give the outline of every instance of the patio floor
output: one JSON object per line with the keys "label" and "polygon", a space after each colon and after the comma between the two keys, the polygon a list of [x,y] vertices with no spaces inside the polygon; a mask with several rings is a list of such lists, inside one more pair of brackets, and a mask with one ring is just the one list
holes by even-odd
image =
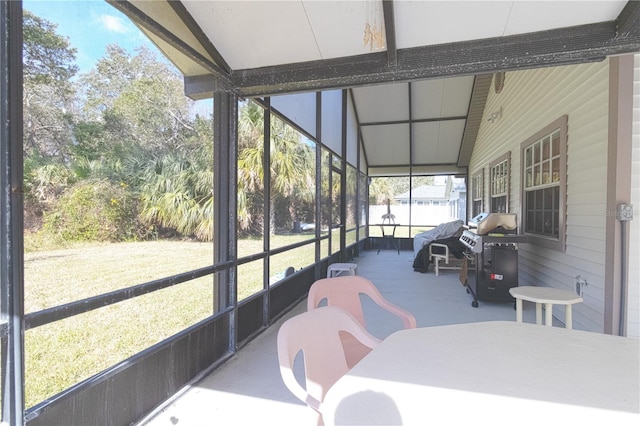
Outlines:
{"label": "patio floor", "polygon": [[[236,425],[310,425],[315,423],[315,413],[291,394],[281,380],[277,361],[276,338],[280,324],[288,318],[306,310],[306,299],[271,327],[241,349],[235,356],[198,383],[186,388],[161,410],[139,423],[146,426],[202,425],[207,424]],[[515,321],[515,311],[512,303],[497,303],[479,302],[480,306],[476,308],[471,307],[472,297],[459,282],[459,270],[443,270],[437,278],[432,269],[427,273],[414,272],[412,266],[413,252],[385,250],[378,254],[374,251],[363,252],[354,262],[358,264],[358,275],[370,278],[386,299],[412,313],[416,318],[418,327],[424,327],[460,323],[501,320]],[[364,303],[367,327],[376,337],[383,338],[401,327],[400,321],[385,312],[376,311],[375,305]],[[535,322],[535,309],[532,303],[524,303],[524,322]]]}

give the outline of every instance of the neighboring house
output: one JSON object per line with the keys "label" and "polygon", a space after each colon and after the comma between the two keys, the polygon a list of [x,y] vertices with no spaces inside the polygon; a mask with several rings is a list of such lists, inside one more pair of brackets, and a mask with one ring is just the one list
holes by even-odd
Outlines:
{"label": "neighboring house", "polygon": [[403,205],[409,204],[416,205],[427,205],[444,206],[448,205],[452,186],[452,181],[450,177],[446,177],[445,179],[437,179],[432,185],[424,185],[414,188],[410,191],[394,196],[395,203]]}
{"label": "neighboring house", "polygon": [[[529,244],[520,244],[519,284],[545,286],[583,292],[584,302],[574,307],[574,323],[578,329],[618,334],[619,325],[615,319],[621,303],[628,303],[627,335],[640,337],[640,274],[638,269],[640,226],[638,219],[640,170],[640,55],[626,55],[596,63],[510,72],[503,76],[502,90],[490,89],[469,167],[471,202],[498,212],[502,209],[518,215],[521,233],[530,235]],[[616,219],[617,202],[630,199],[635,205],[634,219],[624,224]],[[620,302],[621,276],[628,278],[628,288]],[[556,307],[553,314],[562,320],[565,311]],[[624,247],[629,247],[629,265],[625,261]],[[628,133],[633,121],[633,136]]]}
{"label": "neighboring house", "polygon": [[459,178],[453,178],[453,185],[449,193],[449,203],[450,215],[451,217],[464,218],[467,212],[467,192],[466,188],[465,179]]}
{"label": "neighboring house", "polygon": [[409,223],[407,206],[412,207],[412,223],[420,224],[436,225],[457,218],[464,219],[466,212],[466,190],[464,178],[455,178],[451,176],[435,176],[433,184],[418,186],[407,192],[394,196],[395,203],[392,208],[395,215],[403,215],[402,223]]}

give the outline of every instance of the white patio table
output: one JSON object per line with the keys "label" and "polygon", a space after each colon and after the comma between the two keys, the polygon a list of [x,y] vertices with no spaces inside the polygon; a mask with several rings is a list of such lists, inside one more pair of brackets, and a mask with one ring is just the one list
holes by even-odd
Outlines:
{"label": "white patio table", "polygon": [[554,304],[565,305],[565,328],[572,329],[572,305],[583,301],[583,298],[572,292],[556,288],[537,286],[517,286],[509,289],[509,293],[516,299],[516,322],[522,322],[523,300],[525,300],[536,303],[536,324],[542,325],[542,304],[545,304],[545,326],[552,326],[552,308]]}
{"label": "white patio table", "polygon": [[322,409],[325,425],[365,424],[369,425],[480,424],[504,425],[591,424],[640,425],[640,342],[635,339],[554,327],[541,327],[533,324],[509,322],[482,322],[475,323],[401,330],[389,336],[332,387],[325,397]]}

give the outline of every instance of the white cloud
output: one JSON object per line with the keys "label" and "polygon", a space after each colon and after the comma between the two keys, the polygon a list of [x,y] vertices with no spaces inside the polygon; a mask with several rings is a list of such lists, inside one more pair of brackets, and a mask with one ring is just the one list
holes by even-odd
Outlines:
{"label": "white cloud", "polygon": [[103,14],[99,18],[101,23],[106,30],[117,33],[124,34],[128,32],[127,24],[120,18],[116,16]]}

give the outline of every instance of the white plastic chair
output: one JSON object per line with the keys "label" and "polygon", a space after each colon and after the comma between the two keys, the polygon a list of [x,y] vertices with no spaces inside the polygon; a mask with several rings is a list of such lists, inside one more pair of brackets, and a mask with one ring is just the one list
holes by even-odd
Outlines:
{"label": "white plastic chair", "polygon": [[[338,307],[348,312],[366,329],[366,325],[360,297],[361,294],[365,294],[381,308],[393,314],[402,320],[404,328],[416,328],[416,319],[412,314],[386,300],[372,282],[363,276],[340,276],[336,277],[321,279],[315,282],[310,288],[307,301],[307,309],[310,311],[317,308],[324,299],[328,306]],[[353,367],[371,350],[348,335],[343,335],[342,339],[349,368]]]}
{"label": "white plastic chair", "polygon": [[[296,397],[321,414],[321,404],[325,395],[330,387],[349,370],[340,337],[340,333],[348,333],[371,350],[381,341],[370,334],[347,312],[337,307],[322,307],[293,317],[284,322],[278,331],[277,342],[278,356],[281,376],[286,386]],[[302,350],[304,364],[306,388],[301,385],[295,377],[293,370],[294,363],[296,356]]]}
{"label": "white plastic chair", "polygon": [[[461,270],[463,266],[463,260],[458,260],[450,253],[449,246],[445,244],[433,242],[429,244],[429,260],[434,262],[435,275],[438,276],[441,269],[457,270]],[[446,266],[439,264],[443,260]],[[437,248],[437,252],[433,251]],[[449,265],[451,261],[452,265]]]}

